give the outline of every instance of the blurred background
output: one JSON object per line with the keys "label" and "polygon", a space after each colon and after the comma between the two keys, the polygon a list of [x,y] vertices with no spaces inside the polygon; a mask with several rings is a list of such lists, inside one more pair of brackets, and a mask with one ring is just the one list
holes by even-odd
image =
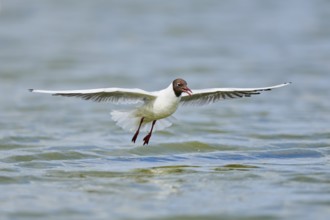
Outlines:
{"label": "blurred background", "polygon": [[[67,0],[1,0],[0,5],[0,209],[2,219],[91,219],[178,219],[187,218],[220,219],[327,219],[330,213],[329,169],[330,135],[330,104],[329,100],[330,66],[330,0],[289,0],[285,1],[241,0],[180,0],[172,1],[150,0],[97,0],[89,1]],[[227,101],[204,107],[182,108],[175,115],[177,122],[170,128],[154,134],[148,147],[130,143],[132,134],[117,128],[107,112],[123,107],[107,103],[96,103],[29,93],[30,88],[55,90],[111,87],[140,88],[150,91],[166,88],[178,76],[186,79],[190,88],[195,89],[215,87],[261,87],[287,82],[294,82],[289,86],[247,99]]]}

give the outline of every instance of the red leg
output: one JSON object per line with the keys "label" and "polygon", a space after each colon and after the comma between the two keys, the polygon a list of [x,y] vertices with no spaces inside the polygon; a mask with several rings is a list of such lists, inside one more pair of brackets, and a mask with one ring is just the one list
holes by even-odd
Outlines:
{"label": "red leg", "polygon": [[133,141],[135,143],[137,138],[142,124],[144,119],[144,117],[142,117],[138,128],[132,139],[132,143]]}
{"label": "red leg", "polygon": [[148,136],[145,136],[143,140],[144,140],[144,144],[142,145],[146,145],[147,143],[147,146],[151,137],[154,126],[156,122],[156,120],[154,120],[152,124],[152,126],[150,132],[146,135]]}

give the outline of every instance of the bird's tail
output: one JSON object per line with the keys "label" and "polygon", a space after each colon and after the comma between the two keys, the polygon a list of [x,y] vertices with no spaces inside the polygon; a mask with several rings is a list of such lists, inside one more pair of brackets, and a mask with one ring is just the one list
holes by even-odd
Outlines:
{"label": "bird's tail", "polygon": [[[131,111],[119,111],[115,110],[110,113],[112,117],[112,118],[116,123],[116,125],[127,131],[135,132],[137,129],[141,120],[141,117],[136,116],[135,110]],[[158,130],[162,130],[172,125],[172,122],[176,119],[173,117],[169,117],[163,119],[157,120],[156,125],[155,123],[154,131]],[[141,126],[141,131],[149,131],[151,125],[149,125],[151,121],[145,120]]]}

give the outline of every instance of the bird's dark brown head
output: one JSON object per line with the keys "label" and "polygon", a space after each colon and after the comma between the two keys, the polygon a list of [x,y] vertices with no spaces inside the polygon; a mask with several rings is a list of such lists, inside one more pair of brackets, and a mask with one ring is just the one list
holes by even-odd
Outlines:
{"label": "bird's dark brown head", "polygon": [[173,81],[173,88],[174,92],[177,97],[180,97],[182,93],[183,92],[187,93],[190,97],[192,93],[192,92],[187,86],[187,82],[185,80],[178,78]]}

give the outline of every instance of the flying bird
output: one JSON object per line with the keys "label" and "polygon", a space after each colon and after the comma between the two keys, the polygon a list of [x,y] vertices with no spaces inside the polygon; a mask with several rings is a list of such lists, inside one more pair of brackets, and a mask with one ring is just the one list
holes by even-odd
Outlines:
{"label": "flying bird", "polygon": [[131,142],[135,143],[139,134],[142,129],[146,129],[146,125],[152,124],[150,130],[143,139],[143,145],[147,145],[149,142],[156,124],[159,130],[167,127],[171,125],[171,116],[177,109],[179,105],[203,105],[227,99],[240,98],[260,94],[260,92],[282,87],[291,83],[285,83],[273,86],[256,88],[215,88],[196,90],[191,90],[184,79],[178,78],[173,81],[167,88],[159,91],[149,92],[141,89],[115,88],[107,88],[80,90],[66,90],[60,91],[40,90],[30,89],[29,92],[46,93],[55,96],[60,96],[75,97],[98,102],[108,101],[109,102],[124,104],[130,104],[143,103],[139,106],[136,106],[133,110],[125,111],[118,111],[116,110],[111,112],[112,118],[116,123],[119,126],[125,130],[135,132]]}

